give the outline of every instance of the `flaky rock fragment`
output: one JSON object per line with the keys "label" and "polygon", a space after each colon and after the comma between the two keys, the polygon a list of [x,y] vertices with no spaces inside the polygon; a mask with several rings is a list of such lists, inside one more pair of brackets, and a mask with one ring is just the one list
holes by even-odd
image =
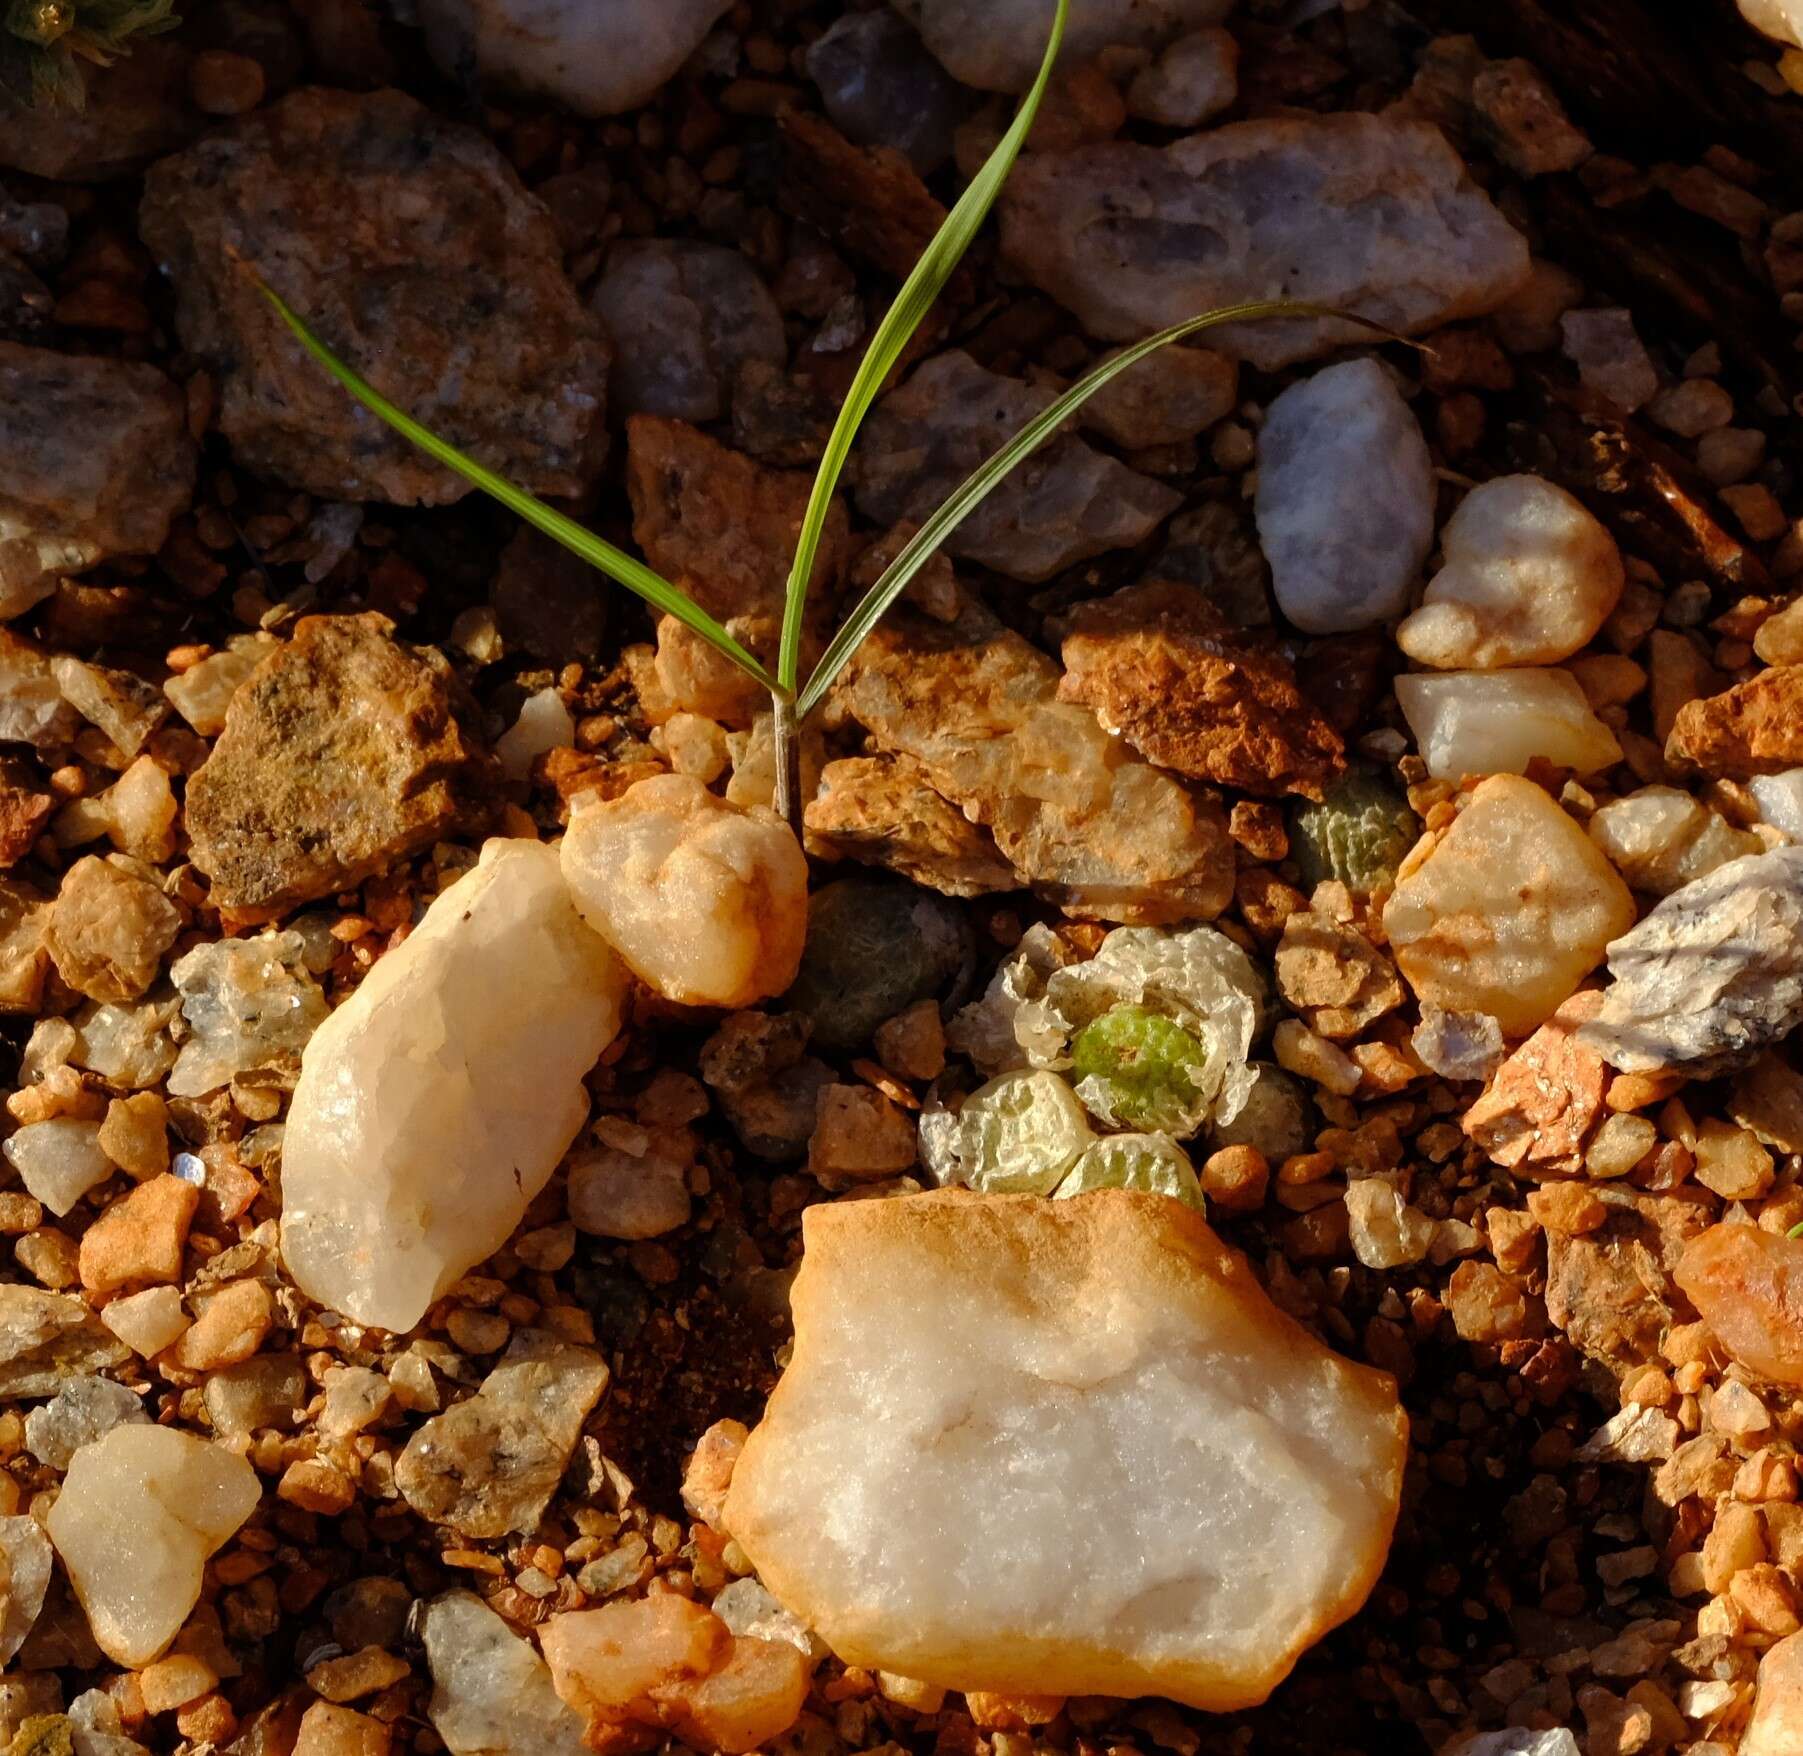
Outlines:
{"label": "flaky rock fragment", "polygon": [[791,829],[767,810],[736,808],[688,776],[664,775],[641,781],[613,801],[592,792],[578,797],[560,853],[562,874],[581,916],[638,976],[666,998],[685,1004],[742,1007],[785,991],[799,967],[807,924],[806,859]]}
{"label": "flaky rock fragment", "polygon": [[259,274],[380,391],[447,440],[536,494],[577,494],[598,460],[589,436],[601,410],[607,350],[565,276],[555,227],[494,146],[475,130],[440,117],[397,90],[356,93],[309,86],[158,163],[146,178],[140,233],[175,282],[181,342],[219,375],[219,427],[242,465],[332,499],[442,505],[471,491],[463,479],[420,453],[352,399],[308,357],[259,293]]}
{"label": "flaky rock fragment", "polygon": [[248,1072],[264,1071],[289,1080],[298,1072],[301,1052],[330,1011],[324,994],[304,965],[306,945],[301,934],[290,930],[197,944],[172,966],[171,978],[182,999],[183,1016],[191,1032],[181,1049],[167,1086],[171,1096],[194,1097],[213,1091]]}
{"label": "flaky rock fragment", "polygon": [[86,855],[65,873],[45,926],[45,943],[61,977],[76,991],[99,1001],[120,1002],[138,998],[156,977],[163,957],[182,927],[182,915],[157,886],[128,863]]}
{"label": "flaky rock fragment", "polygon": [[413,1510],[468,1537],[487,1539],[535,1529],[568,1464],[589,1412],[608,1384],[609,1370],[595,1351],[566,1342],[546,1331],[520,1330],[476,1394],[422,1425],[394,1463],[394,1482]]}
{"label": "flaky rock fragment", "polygon": [[1803,765],[1803,665],[1772,665],[1724,692],[1687,701],[1678,709],[1666,745],[1667,761],[1695,765],[1713,778],[1746,779],[1777,774]]}
{"label": "flaky rock fragment", "polygon": [[1461,1119],[1466,1136],[1481,1145],[1493,1162],[1535,1177],[1581,1174],[1584,1164],[1584,1141],[1602,1110],[1607,1071],[1599,1055],[1577,1037],[1578,1027],[1596,1015],[1602,995],[1590,989],[1573,995],[1499,1067],[1494,1081]]}
{"label": "flaky rock fragment", "polygon": [[0,1590],[0,1664],[9,1663],[29,1635],[42,1608],[53,1570],[52,1547],[39,1522],[30,1516],[0,1516],[0,1557],[4,1563],[4,1583]]}
{"label": "flaky rock fragment", "polygon": [[257,668],[231,698],[223,731],[207,760],[187,783],[186,820],[195,865],[210,878],[215,905],[264,916],[346,888],[448,835],[482,828],[491,810],[499,771],[475,735],[476,711],[441,653],[395,642],[387,618],[369,614],[302,618],[290,640]]}
{"label": "flaky rock fragment", "polygon": [[1469,493],[1442,531],[1443,566],[1426,587],[1422,605],[1397,628],[1397,643],[1416,662],[1445,670],[1490,670],[1506,666],[1555,664],[1587,645],[1615,607],[1625,582],[1625,571],[1613,538],[1577,499],[1556,485],[1534,475],[1514,475],[1489,480]]}
{"label": "flaky rock fragment", "polygon": [[1396,960],[1418,998],[1455,1012],[1489,1013],[1509,1036],[1525,1035],[1550,1016],[1604,956],[1606,945],[1633,924],[1637,911],[1627,887],[1581,829],[1541,787],[1519,776],[1495,775],[1475,787],[1463,811],[1446,830],[1424,836],[1404,864],[1382,920]]}
{"label": "flaky rock fragment", "polygon": [[653,98],[701,42],[731,0],[423,0],[417,10],[431,56],[447,74],[474,78],[497,90],[549,98],[584,116],[608,116],[635,108]]}
{"label": "flaky rock fragment", "polygon": [[735,1469],[726,1522],[773,1593],[847,1661],[954,1688],[1033,1693],[1158,1694],[1216,1710],[1263,1700],[1310,1642],[1356,1609],[1381,1568],[1397,1506],[1407,1431],[1390,1379],[1327,1353],[1266,1301],[1247,1268],[1188,1207],[1164,1197],[1112,1190],[1064,1201],[948,1193],[813,1207],[805,1218],[806,1252],[793,1291],[795,1356]]}
{"label": "flaky rock fragment", "polygon": [[556,1696],[548,1669],[529,1640],[521,1637],[474,1593],[456,1590],[430,1600],[420,1617],[420,1633],[433,1686],[427,1714],[452,1756],[583,1756],[583,1721]]}
{"label": "flaky rock fragment", "polygon": [[169,1427],[122,1425],[76,1452],[46,1526],[101,1649],[118,1664],[140,1668],[160,1655],[180,1629],[200,1595],[204,1563],[243,1523],[260,1499],[261,1487],[248,1461],[226,1449]]}
{"label": "flaky rock fragment", "polygon": [[[856,497],[860,511],[878,523],[923,522],[973,470],[1055,399],[1056,391],[990,372],[955,348],[930,359],[875,405],[862,428],[856,458]],[[1179,493],[1070,436],[1055,439],[1010,473],[946,539],[947,551],[1028,582],[1042,581],[1081,559],[1139,543],[1182,502]]]}
{"label": "flaky rock fragment", "polygon": [[476,868],[441,894],[406,941],[381,959],[353,995],[312,1035],[289,1111],[284,1142],[282,1252],[288,1270],[308,1296],[361,1322],[403,1332],[417,1324],[434,1298],[503,1243],[572,1141],[589,1111],[582,1080],[618,1028],[627,979],[621,964],[572,907],[553,849],[527,840],[489,841]]}
{"label": "flaky rock fragment", "polygon": [[1523,772],[1536,760],[1583,774],[1597,773],[1621,760],[1621,746],[1611,730],[1592,710],[1577,680],[1565,669],[1525,667],[1499,671],[1453,671],[1402,675],[1394,679],[1395,694],[1432,778],[1458,780],[1470,775]]}
{"label": "flaky rock fragment", "polygon": [[818,790],[803,810],[809,848],[819,852],[818,844],[861,863],[885,867],[942,894],[965,897],[1015,889],[1021,883],[1010,864],[1000,856],[989,836],[929,784],[923,767],[904,756],[849,757],[828,763],[821,771]]}
{"label": "flaky rock fragment", "polygon": [[1150,761],[1191,778],[1265,795],[1296,793],[1319,799],[1326,784],[1343,770],[1343,744],[1338,734],[1300,690],[1293,667],[1275,648],[1232,637],[1219,614],[1200,592],[1180,584],[1153,580],[1081,606],[1069,618],[1061,649],[1066,672],[1058,687],[1059,698],[1090,706],[1105,729],[1121,736]]}
{"label": "flaky rock fragment", "polygon": [[21,1285],[0,1284],[0,1395],[10,1399],[53,1396],[71,1376],[96,1372],[121,1365],[130,1357],[130,1350],[109,1332],[80,1299]]}
{"label": "flaky rock fragment", "polygon": [[1635,927],[1608,947],[1611,977],[1602,1011],[1582,1032],[1612,1065],[1627,1072],[1674,1067],[1699,1076],[1751,1063],[1760,1049],[1787,1036],[1803,1019],[1803,847],[1786,847],[1729,862],[1665,898]]}
{"label": "flaky rock fragment", "polygon": [[[1408,334],[1496,308],[1528,277],[1527,244],[1467,177],[1463,161],[1433,124],[1401,117],[1349,112],[1230,123],[1163,148],[1118,142],[1030,155],[1017,166],[998,204],[1004,254],[1028,279],[1072,310],[1093,335],[1128,341],[1225,303],[1282,296],[1344,309]],[[1269,369],[1369,338],[1369,332],[1340,320],[1311,318],[1226,325],[1208,331],[1209,346]]]}
{"label": "flaky rock fragment", "polygon": [[1708,1226],[1716,1203],[1703,1192],[1683,1189],[1668,1195],[1644,1194],[1625,1186],[1604,1187],[1601,1193],[1610,1213],[1603,1228],[1579,1235],[1551,1229],[1547,1234],[1546,1310],[1552,1322],[1585,1352],[1619,1363],[1642,1363],[1656,1352],[1676,1318],[1680,1300],[1672,1275],[1689,1241]]}
{"label": "flaky rock fragment", "polygon": [[1401,614],[1432,541],[1435,487],[1427,444],[1393,377],[1374,359],[1355,359],[1326,368],[1289,386],[1272,401],[1258,441],[1257,524],[1279,606],[1290,621],[1309,633],[1347,632],[1371,626]]}
{"label": "flaky rock fragment", "polygon": [[64,698],[56,682],[49,656],[35,643],[0,626],[0,742],[26,742],[42,748],[71,742],[80,723],[79,715]]}
{"label": "flaky rock fragment", "polygon": [[1405,1001],[1405,991],[1393,963],[1354,927],[1320,911],[1300,910],[1288,917],[1274,960],[1277,986],[1285,1001],[1321,1035],[1335,1039],[1352,1038]]}
{"label": "flaky rock fragment", "polygon": [[1803,1386],[1803,1241],[1745,1223],[1723,1222],[1710,1227],[1687,1244],[1675,1270],[1675,1279],[1730,1356],[1753,1371],[1781,1383]]}
{"label": "flaky rock fragment", "polygon": [[0,342],[0,545],[19,538],[30,547],[37,565],[51,574],[81,570],[110,555],[153,553],[162,547],[173,519],[188,508],[194,481],[197,454],[187,431],[184,398],[174,383],[154,367]]}
{"label": "flaky rock fragment", "polygon": [[[961,83],[986,90],[1018,92],[1030,84],[1038,69],[1054,16],[1053,0],[891,0],[897,11],[915,25],[929,48]],[[1068,63],[1087,59],[1115,45],[1157,50],[1184,32],[1218,24],[1232,10],[1230,0],[1077,0],[1070,7],[1061,54]]]}

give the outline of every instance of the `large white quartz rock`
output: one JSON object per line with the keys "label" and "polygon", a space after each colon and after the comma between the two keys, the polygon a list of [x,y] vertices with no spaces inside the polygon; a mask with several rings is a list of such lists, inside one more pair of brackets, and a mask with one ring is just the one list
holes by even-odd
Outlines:
{"label": "large white quartz rock", "polygon": [[416,11],[434,61],[452,76],[472,75],[497,88],[550,98],[580,114],[603,117],[634,108],[650,99],[699,45],[732,0],[420,0]]}
{"label": "large white quartz rock", "polygon": [[238,1529],[259,1502],[261,1487],[249,1462],[225,1448],[171,1428],[128,1423],[76,1451],[46,1526],[102,1651],[119,1664],[137,1668],[155,1659],[178,1633],[199,1598],[204,1564]]}
{"label": "large white quartz rock", "polygon": [[[915,25],[928,47],[954,77],[965,84],[988,90],[1020,92],[1031,83],[1041,62],[1055,12],[1055,0],[891,0],[898,11]],[[1233,0],[1070,0],[1061,56],[1067,62],[1089,59],[1102,50],[1119,45],[1157,50],[1184,33],[1219,23],[1232,10]]]}
{"label": "large white quartz rock", "polygon": [[583,1721],[555,1693],[548,1668],[530,1641],[517,1636],[503,1619],[470,1591],[449,1591],[427,1603],[419,1625],[433,1686],[427,1713],[452,1756],[584,1756]]}
{"label": "large white quartz rock", "polygon": [[795,834],[768,809],[738,807],[712,793],[693,777],[671,774],[639,781],[617,800],[604,801],[595,792],[578,796],[562,846],[561,869],[582,919],[619,952],[632,971],[664,997],[685,1004],[742,1007],[783,992],[795,978],[807,932],[807,867]]}
{"label": "large white quartz rock", "polygon": [[1765,1046],[1785,1039],[1803,1020],[1803,847],[1787,847],[1730,861],[1666,897],[1635,927],[1607,947],[1611,983],[1600,1013],[1578,1033],[1612,1065],[1627,1072],[1676,1067],[1699,1077],[1748,1064]]}
{"label": "large white quartz rock", "polygon": [[1616,606],[1625,582],[1624,566],[1612,536],[1572,494],[1539,477],[1525,474],[1494,478],[1471,491],[1442,532],[1443,566],[1427,586],[1422,605],[1397,630],[1398,645],[1416,662],[1442,669],[1488,670],[1506,666],[1552,665],[1574,654],[1590,641]]}
{"label": "large white quartz rock", "polygon": [[1396,961],[1422,1004],[1461,1014],[1488,1014],[1510,1038],[1527,1035],[1547,1019],[1601,960],[1610,941],[1632,926],[1637,915],[1632,896],[1607,859],[1545,789],[1520,776],[1497,774],[1480,783],[1450,827],[1423,837],[1403,863],[1382,920]]}
{"label": "large white quartz rock", "polygon": [[804,1219],[805,1257],[793,1287],[794,1357],[735,1468],[724,1518],[770,1590],[847,1661],[951,1688],[1023,1693],[1157,1694],[1215,1710],[1262,1701],[1308,1644],[1357,1610],[1381,1569],[1397,1510],[1408,1430],[1390,1378],[1330,1353],[1271,1305],[1245,1265],[1190,1208],[1163,1196],[1108,1190],[1065,1201],[951,1192],[812,1207]]}
{"label": "large white quartz rock", "polygon": [[1418,423],[1387,371],[1373,359],[1358,359],[1324,368],[1274,398],[1258,440],[1257,526],[1279,606],[1290,621],[1310,634],[1363,629],[1401,614],[1433,540],[1435,488],[1431,459]]}
{"label": "large white quartz rock", "polygon": [[503,1244],[577,1133],[589,1109],[583,1078],[618,1030],[627,977],[617,958],[578,916],[562,881],[556,850],[529,840],[495,839],[486,844],[477,867],[438,897],[413,935],[379,961],[353,996],[317,1030],[307,1047],[287,1122],[284,1147],[282,1255],[306,1295],[360,1322],[399,1332],[414,1327],[437,1296]]}
{"label": "large white quartz rock", "polygon": [[1469,775],[1523,774],[1535,758],[1580,774],[1597,773],[1621,760],[1622,750],[1616,737],[1594,712],[1573,674],[1559,668],[1521,668],[1501,671],[1452,671],[1398,676],[1393,682],[1396,696],[1432,778],[1457,780]]}
{"label": "large white quartz rock", "polygon": [[[1288,297],[1354,312],[1394,330],[1413,333],[1494,309],[1522,285],[1530,274],[1527,244],[1468,177],[1462,160],[1433,123],[1396,116],[1341,114],[1239,121],[1182,139],[1163,149],[1118,141],[1026,156],[1015,169],[998,203],[1004,253],[1025,277],[1070,309],[1094,336],[1130,341],[1215,307],[1244,300]],[[1208,331],[1207,346],[1270,369],[1370,337],[1369,331],[1337,319],[1297,318],[1228,325]]]}
{"label": "large white quartz rock", "polygon": [[1741,13],[1752,26],[1765,34],[1789,45],[1803,47],[1803,0],[1737,0]]}

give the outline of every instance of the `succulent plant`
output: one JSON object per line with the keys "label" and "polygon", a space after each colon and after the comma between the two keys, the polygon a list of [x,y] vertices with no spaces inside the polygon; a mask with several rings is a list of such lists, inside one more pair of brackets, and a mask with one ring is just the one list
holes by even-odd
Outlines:
{"label": "succulent plant", "polygon": [[174,28],[180,21],[173,11],[173,0],[8,0],[0,33],[0,88],[17,103],[78,110],[84,107],[86,91],[81,63],[105,66],[129,51],[136,40]]}
{"label": "succulent plant", "polygon": [[1291,851],[1308,889],[1327,879],[1337,879],[1361,896],[1394,881],[1398,867],[1419,837],[1422,825],[1400,791],[1378,769],[1356,769],[1329,789],[1322,801],[1301,806],[1292,823]]}

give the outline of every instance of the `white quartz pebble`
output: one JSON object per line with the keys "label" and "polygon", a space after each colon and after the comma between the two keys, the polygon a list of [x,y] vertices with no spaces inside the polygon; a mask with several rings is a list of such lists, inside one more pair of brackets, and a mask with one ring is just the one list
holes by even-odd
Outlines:
{"label": "white quartz pebble", "polygon": [[496,741],[495,752],[509,778],[518,782],[528,779],[534,758],[553,749],[572,746],[575,738],[575,722],[557,689],[548,687],[527,697],[511,727]]}
{"label": "white quartz pebble", "polygon": [[67,1215],[84,1194],[108,1179],[115,1169],[98,1144],[99,1122],[58,1117],[20,1127],[0,1148],[11,1165],[17,1170],[28,1191],[59,1217]]}
{"label": "white quartz pebble", "polygon": [[1396,695],[1431,777],[1456,780],[1469,776],[1523,773],[1535,758],[1585,775],[1608,768],[1621,759],[1622,750],[1613,733],[1594,713],[1575,678],[1563,669],[1521,669],[1494,672],[1462,671],[1398,676],[1394,683]]}
{"label": "white quartz pebble", "polygon": [[191,1324],[178,1289],[170,1284],[152,1287],[108,1303],[101,1312],[101,1321],[136,1354],[148,1358],[170,1346]]}
{"label": "white quartz pebble", "polygon": [[742,1007],[783,992],[795,978],[807,927],[807,867],[800,845],[787,825],[762,807],[740,808],[712,794],[692,776],[666,775],[640,781],[617,800],[603,802],[596,793],[578,795],[561,851],[562,872],[583,919],[618,952],[632,971],[664,997],[684,1004]]}
{"label": "white quartz pebble", "polygon": [[45,1524],[102,1652],[119,1664],[137,1669],[158,1657],[180,1629],[199,1598],[204,1564],[239,1528],[257,1504],[262,1489],[249,1462],[223,1447],[169,1427],[122,1424],[76,1452]]}
{"label": "white quartz pebble", "polygon": [[1271,404],[1258,443],[1257,526],[1279,606],[1295,627],[1315,634],[1354,631],[1388,620],[1403,611],[1432,541],[1435,487],[1429,451],[1418,424],[1390,374],[1376,361],[1360,358],[1325,368],[1284,390]]}
{"label": "white quartz pebble", "polygon": [[1389,1543],[1407,1450],[1407,1427],[1390,1378],[1330,1353],[1270,1303],[1245,1265],[1190,1208],[1167,1197],[1112,1189],[1064,1200],[951,1192],[813,1206],[804,1217],[805,1255],[792,1291],[794,1357],[733,1470],[725,1523],[773,1595],[846,1661],[950,1688],[1029,1694],[1160,1695],[1212,1710],[1262,1701],[1308,1644],[1356,1610],[1376,1578]]}
{"label": "white quartz pebble", "polygon": [[403,1332],[417,1324],[435,1297],[506,1241],[588,1115],[584,1076],[618,1029],[627,979],[620,963],[577,914],[563,883],[555,850],[528,839],[496,839],[485,845],[477,867],[438,896],[418,928],[383,959],[309,1041],[287,1122],[284,1149],[282,1254],[289,1271],[309,1297],[362,1323]]}
{"label": "white quartz pebble", "polygon": [[1437,668],[1478,670],[1553,664],[1576,653],[1592,639],[1617,604],[1626,579],[1621,558],[1610,533],[1570,493],[1534,475],[1513,475],[1494,479],[1471,491],[1448,522],[1442,536],[1443,566],[1428,584],[1422,605],[1398,627],[1397,642],[1414,661]]}

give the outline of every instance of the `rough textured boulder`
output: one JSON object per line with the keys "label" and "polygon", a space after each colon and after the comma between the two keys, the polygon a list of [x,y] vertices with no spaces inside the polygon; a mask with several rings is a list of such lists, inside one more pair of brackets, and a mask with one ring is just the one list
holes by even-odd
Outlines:
{"label": "rough textured boulder", "polygon": [[[1528,276],[1528,246],[1467,176],[1463,162],[1436,127],[1425,122],[1360,113],[1236,122],[1179,141],[1165,149],[1117,142],[1029,155],[1018,165],[999,201],[1004,253],[1025,277],[1068,307],[1098,338],[1127,341],[1223,304],[1281,295],[1346,309],[1405,334],[1490,311]],[[1208,345],[1267,369],[1369,337],[1369,331],[1332,319],[1290,319],[1209,330]]]}
{"label": "rough textured boulder", "polygon": [[219,426],[242,465],[331,498],[442,505],[471,491],[462,479],[425,457],[351,399],[300,347],[258,291],[259,274],[384,394],[447,439],[535,493],[572,494],[584,487],[598,458],[590,442],[601,410],[607,350],[565,276],[554,225],[489,141],[393,90],[366,95],[307,88],[156,165],[146,178],[140,232],[175,282],[180,340],[219,375]]}
{"label": "rough textured boulder", "polygon": [[1063,1201],[954,1192],[813,1207],[805,1218],[805,1259],[793,1290],[795,1355],[735,1468],[725,1521],[771,1591],[847,1661],[967,1691],[1159,1695],[1218,1710],[1263,1700],[1309,1643],[1357,1609],[1381,1568],[1397,1509],[1408,1431],[1389,1378],[1331,1354],[1270,1304],[1245,1265],[1191,1209],[1165,1197],[1111,1190]]}
{"label": "rough textured boulder", "polygon": [[272,913],[343,889],[454,832],[478,830],[492,813],[499,770],[474,735],[475,711],[440,651],[395,643],[387,619],[369,614],[302,618],[289,641],[259,666],[231,698],[222,735],[188,785],[186,817],[194,864],[211,879],[215,903],[242,913]]}

